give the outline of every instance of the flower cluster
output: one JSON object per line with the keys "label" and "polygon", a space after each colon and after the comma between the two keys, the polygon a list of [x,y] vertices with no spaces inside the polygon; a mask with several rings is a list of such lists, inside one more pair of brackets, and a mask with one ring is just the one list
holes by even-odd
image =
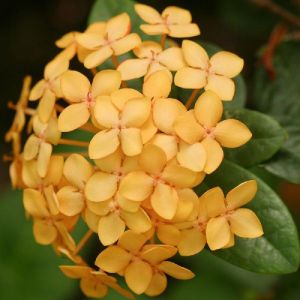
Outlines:
{"label": "flower cluster", "polygon": [[[80,280],[81,290],[89,297],[104,297],[110,287],[128,298],[133,298],[132,294],[120,286],[112,273],[124,277],[129,289],[136,294],[159,295],[167,288],[167,276],[185,280],[195,275],[189,270],[169,260],[178,252],[182,257],[197,254],[207,245],[211,251],[234,246],[235,237],[256,238],[263,234],[261,223],[253,211],[242,207],[254,198],[257,188],[255,180],[245,181],[225,195],[220,187],[212,188],[199,197],[193,189],[220,166],[224,157],[223,148],[235,148],[244,145],[252,136],[246,125],[236,119],[223,119],[223,101],[232,101],[235,90],[233,78],[241,72],[244,60],[231,52],[221,51],[210,57],[199,43],[185,39],[180,47],[169,38],[189,38],[200,34],[199,27],[193,23],[189,11],[176,7],[167,7],[161,14],[149,6],[136,4],[135,11],[147,24],[141,25],[141,30],[148,35],[161,35],[161,42],[142,41],[138,35],[130,32],[130,18],[125,12],[106,21],[91,24],[84,33],[70,32],[55,43],[62,50],[45,68],[44,77],[29,90],[30,79],[26,79],[21,97],[17,105],[9,104],[17,112],[14,122],[6,137],[7,141],[12,141],[14,149],[10,171],[13,186],[24,190],[23,201],[26,213],[33,221],[33,234],[39,244],[52,245],[55,251],[66,256],[74,264],[59,266],[66,276]],[[89,266],[79,252],[95,232],[104,248],[94,261],[95,266]],[[81,218],[86,224],[89,230],[77,244],[71,233]],[[188,99],[175,99],[170,97],[174,84],[179,88],[194,90]],[[26,120],[25,114],[30,116],[27,131],[29,135],[22,152],[20,139]],[[81,72],[70,69],[70,63],[76,56],[83,65]],[[39,101],[36,109],[28,108],[28,101]],[[109,70],[106,66],[108,59],[113,62],[114,68]]]}

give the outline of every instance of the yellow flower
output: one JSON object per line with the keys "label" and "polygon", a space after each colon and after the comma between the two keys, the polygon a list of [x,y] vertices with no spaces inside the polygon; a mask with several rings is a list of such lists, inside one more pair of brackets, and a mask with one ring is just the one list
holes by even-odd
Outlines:
{"label": "yellow flower", "polygon": [[131,172],[123,178],[120,184],[120,194],[127,199],[134,201],[142,201],[150,198],[152,208],[157,214],[165,219],[170,220],[173,218],[177,211],[178,203],[180,200],[178,190],[185,188],[190,188],[194,186],[200,175],[185,168],[180,166],[173,160],[168,162],[165,153],[158,147],[149,143],[144,148],[139,158],[140,171]]}
{"label": "yellow flower", "polygon": [[58,127],[61,132],[67,132],[72,131],[82,126],[87,123],[91,115],[93,116],[93,111],[96,100],[97,97],[101,95],[107,95],[119,89],[121,82],[121,77],[119,72],[114,70],[105,70],[97,73],[94,78],[92,84],[91,84],[86,76],[76,71],[68,71],[61,77],[61,88],[64,98],[72,104],[65,108],[59,116],[58,121]]}
{"label": "yellow flower", "polygon": [[167,283],[166,274],[177,279],[187,280],[193,278],[194,274],[189,270],[167,260],[168,259],[176,254],[177,250],[175,247],[165,245],[149,244],[150,245],[145,244],[147,239],[144,235],[135,233],[133,231],[129,230],[122,235],[117,245],[110,246],[101,252],[96,259],[95,264],[104,271],[111,273],[118,273],[123,275],[128,286],[134,293],[139,294],[145,293],[150,296],[160,295],[166,289]]}
{"label": "yellow flower", "polygon": [[44,78],[36,83],[32,89],[29,96],[29,100],[33,101],[40,100],[37,110],[40,118],[42,122],[47,122],[52,115],[55,104],[56,98],[62,96],[60,86],[60,78],[62,74],[68,70],[69,66],[69,61],[63,57],[57,57],[49,62],[46,66],[44,70]]}
{"label": "yellow flower", "polygon": [[223,151],[221,146],[229,148],[234,148],[239,147],[249,141],[252,135],[248,128],[240,121],[233,119],[221,120],[223,112],[223,106],[219,97],[211,91],[205,91],[198,99],[195,104],[195,108],[177,117],[174,123],[174,129],[176,133],[186,144],[183,149],[179,151],[177,158],[182,165],[195,170],[196,164],[193,168],[189,155],[193,158],[204,156],[203,147],[204,147],[206,154],[206,160],[204,168],[205,173],[210,174],[219,166],[223,159]]}
{"label": "yellow flower", "polygon": [[180,254],[184,256],[193,255],[201,251],[207,243],[211,250],[215,250],[230,247],[234,245],[234,235],[246,238],[257,238],[263,234],[261,223],[253,211],[249,209],[240,207],[251,201],[255,196],[257,189],[257,185],[255,180],[249,180],[232,189],[225,197],[221,189],[218,187],[210,189],[199,198],[196,208],[191,216],[189,221],[177,224],[177,226],[181,231],[181,239],[177,246]]}
{"label": "yellow flower", "polygon": [[[64,49],[60,54],[59,52],[59,56],[63,56],[69,60],[71,60],[77,53],[78,60],[83,63],[83,62],[87,55],[91,53],[91,50],[86,49],[77,42],[77,36],[81,34],[82,33],[74,31],[68,33],[64,35],[58,40],[55,43],[57,47]],[[88,28],[83,32],[85,33],[102,34],[103,30],[103,22],[95,22],[88,26]]]}
{"label": "yellow flower", "polygon": [[34,116],[32,120],[33,120],[33,128],[34,134],[30,135],[26,142],[24,146],[24,150],[23,154],[24,160],[28,161],[33,159],[37,159],[37,170],[38,174],[42,177],[46,176],[53,148],[52,145],[56,145],[61,137],[61,133],[58,129],[57,123],[57,119],[53,117],[49,119],[48,123],[43,123],[40,121],[38,116]]}
{"label": "yellow flower", "polygon": [[134,156],[140,154],[143,147],[142,128],[150,116],[151,110],[151,101],[136,91],[126,90],[120,98],[120,95],[110,97],[104,96],[97,99],[94,110],[94,117],[98,124],[104,129],[97,133],[90,142],[89,149],[89,156],[93,159],[100,159],[114,152],[120,145],[124,154],[128,156]]}
{"label": "yellow flower", "polygon": [[227,101],[232,100],[235,90],[235,86],[232,78],[238,75],[242,70],[244,62],[241,58],[234,54],[226,51],[221,51],[215,54],[210,59],[204,49],[197,43],[185,39],[182,44],[183,55],[188,66],[181,69],[175,74],[175,85],[183,88],[194,89],[200,89],[205,88],[205,90],[211,90],[217,94],[221,99]]}
{"label": "yellow flower", "polygon": [[127,13],[123,13],[112,18],[105,23],[102,24],[102,32],[97,31],[97,33],[91,32],[87,32],[76,36],[77,42],[85,48],[93,51],[85,58],[84,62],[84,66],[89,69],[96,67],[100,65],[109,58],[114,55],[117,56],[124,54],[134,48],[141,43],[140,37],[135,33],[130,33],[130,27],[131,27],[129,15]]}
{"label": "yellow flower", "polygon": [[106,296],[108,292],[108,288],[112,288],[128,299],[134,299],[131,293],[124,289],[119,286],[115,278],[106,274],[105,272],[101,271],[97,271],[87,266],[81,266],[77,265],[73,266],[67,265],[62,265],[59,267],[63,273],[68,277],[74,279],[80,279],[80,287],[82,291],[87,297],[96,298],[102,298]]}
{"label": "yellow flower", "polygon": [[155,42],[151,41],[145,41],[133,50],[134,54],[139,58],[133,59],[128,59],[121,63],[117,69],[117,70],[121,72],[122,80],[128,80],[138,78],[145,76],[145,79],[151,74],[157,71],[166,69],[172,71],[176,71],[185,66],[185,64],[181,48],[177,47],[171,47],[165,50],[162,49],[161,45]]}
{"label": "yellow flower", "polygon": [[192,23],[192,18],[191,13],[187,10],[178,7],[172,6],[165,8],[161,14],[156,10],[148,5],[140,4],[136,4],[135,9],[138,15],[148,24],[144,24],[140,26],[142,31],[149,35],[158,35],[165,34],[175,38],[179,38],[190,37],[196,36],[200,34],[200,30],[197,24]]}

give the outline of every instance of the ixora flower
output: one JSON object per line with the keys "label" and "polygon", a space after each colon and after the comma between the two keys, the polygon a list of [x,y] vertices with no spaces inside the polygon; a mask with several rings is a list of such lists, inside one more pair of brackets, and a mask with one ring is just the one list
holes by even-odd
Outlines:
{"label": "ixora flower", "polygon": [[[23,203],[27,216],[33,220],[33,234],[37,243],[52,246],[56,254],[65,256],[73,265],[61,265],[60,269],[68,277],[80,280],[81,291],[88,297],[97,298],[105,297],[111,288],[129,299],[134,299],[133,295],[122,287],[122,280],[136,295],[158,296],[167,288],[167,275],[177,279],[186,280],[195,277],[193,272],[170,261],[175,255],[190,256],[199,253],[206,246],[212,251],[234,246],[236,237],[252,239],[263,235],[262,226],[254,211],[243,207],[255,197],[257,186],[255,180],[246,181],[231,190],[225,196],[217,181],[215,187],[200,195],[196,194],[203,188],[202,181],[218,168],[223,159],[223,148],[237,148],[248,142],[252,135],[246,125],[236,119],[223,119],[223,101],[232,100],[235,90],[233,79],[242,71],[243,60],[233,53],[221,51],[209,58],[204,49],[195,42],[184,40],[181,47],[166,37],[185,38],[200,35],[199,26],[193,23],[190,11],[170,5],[161,14],[151,7],[143,4],[135,4],[136,13],[148,24],[141,25],[141,30],[148,35],[161,35],[161,41],[142,41],[136,33],[131,33],[131,21],[128,13],[122,13],[108,20],[93,23],[83,32],[72,31],[55,42],[62,51],[44,68],[44,77],[30,91],[30,77],[25,80],[20,100],[16,105],[9,103],[9,107],[16,110],[16,116],[5,140],[13,144],[10,172],[12,186],[23,189]],[[81,251],[90,238],[96,235],[101,243],[101,250],[94,263],[98,268],[89,265]],[[82,219],[88,230],[78,242],[73,238],[73,230]],[[76,55],[85,71],[69,70],[69,63]],[[26,115],[30,116],[27,126],[28,137],[22,149],[21,138],[27,120]],[[187,100],[179,88],[194,89]],[[104,62],[111,57],[114,66],[106,70]],[[29,100],[38,102],[37,108],[28,107]],[[190,110],[200,89],[204,90]],[[120,286],[114,274],[120,276]],[[122,55],[132,50],[133,54]]]}
{"label": "ixora flower", "polygon": [[[223,110],[222,102],[218,96],[211,91],[205,91],[198,99],[195,104],[195,108],[177,117],[174,123],[174,129],[177,134],[187,145],[184,146],[183,155],[187,152],[199,153],[199,157],[203,156],[203,151],[202,147],[197,148],[197,150],[189,150],[200,143],[204,148],[206,152],[206,161],[204,171],[208,174],[212,173],[219,166],[223,159],[223,151],[221,146],[229,148],[234,148],[239,147],[249,141],[252,135],[246,125],[235,119],[228,119],[221,121]],[[185,166],[194,169],[191,162],[184,159],[182,159],[181,152],[178,152],[178,160]]]}
{"label": "ixora flower", "polygon": [[160,294],[166,289],[167,283],[166,274],[177,279],[185,280],[193,278],[194,274],[189,270],[167,260],[176,254],[177,251],[175,247],[164,245],[153,244],[145,245],[147,239],[144,235],[135,233],[129,230],[122,235],[117,245],[111,246],[101,252],[96,259],[96,265],[103,270],[109,273],[118,273],[124,276],[127,284],[131,290],[137,294],[141,294],[144,293],[150,296],[155,296]]}
{"label": "ixora flower", "polygon": [[232,53],[225,51],[216,52],[210,59],[204,48],[197,43],[189,40],[184,40],[182,44],[182,49],[185,60],[188,66],[182,68],[175,74],[175,85],[183,88],[194,89],[200,89],[205,88],[205,90],[210,90],[214,92],[223,100],[229,101],[233,99],[235,88],[232,78],[238,75],[242,70],[244,63],[243,59]]}
{"label": "ixora flower", "polygon": [[136,4],[135,9],[138,15],[148,24],[144,24],[140,27],[142,31],[149,35],[158,35],[165,34],[171,37],[178,38],[191,37],[196,36],[200,34],[200,30],[197,24],[192,23],[192,18],[191,13],[187,10],[178,7],[172,6],[165,8],[161,14],[153,8],[147,5],[140,4]]}
{"label": "ixora flower", "polygon": [[89,69],[96,67],[100,65],[109,58],[113,56],[118,56],[126,53],[134,48],[141,43],[140,37],[135,33],[130,33],[130,19],[128,13],[124,13],[119,15],[112,18],[105,23],[102,24],[102,32],[86,32],[77,36],[76,38],[78,43],[85,48],[93,51],[85,57],[84,66]]}

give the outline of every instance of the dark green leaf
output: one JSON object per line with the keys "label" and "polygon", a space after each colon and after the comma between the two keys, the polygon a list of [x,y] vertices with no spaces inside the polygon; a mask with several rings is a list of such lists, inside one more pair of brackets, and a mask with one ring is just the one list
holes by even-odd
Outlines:
{"label": "dark green leaf", "polygon": [[256,179],[258,184],[258,191],[254,200],[249,203],[248,207],[254,211],[262,222],[264,233],[262,237],[255,239],[247,239],[237,238],[235,246],[229,249],[213,252],[218,256],[233,264],[245,269],[258,273],[277,274],[282,274],[294,272],[298,269],[300,252],[298,235],[296,227],[292,218],[287,208],[277,194],[263,181],[247,170],[229,161],[224,161],[219,169],[207,178],[205,182],[210,188],[219,185],[227,192],[238,184],[250,179]]}
{"label": "dark green leaf", "polygon": [[281,127],[277,121],[267,115],[254,111],[246,109],[225,110],[225,119],[234,118],[239,120],[246,124],[252,133],[253,135],[252,139],[247,143],[241,147],[233,149],[229,149],[225,151],[225,157],[239,164],[247,167],[255,165],[265,161],[270,158],[279,150],[287,136],[285,130]]}

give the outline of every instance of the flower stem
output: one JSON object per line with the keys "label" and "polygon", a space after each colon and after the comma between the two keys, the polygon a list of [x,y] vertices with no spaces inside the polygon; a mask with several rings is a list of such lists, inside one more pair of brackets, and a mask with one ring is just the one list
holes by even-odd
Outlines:
{"label": "flower stem", "polygon": [[166,39],[167,35],[166,34],[162,34],[161,36],[160,43],[163,50],[165,47]]}
{"label": "flower stem", "polygon": [[90,69],[90,70],[93,76],[96,75],[97,71],[98,72],[96,68],[94,68]]}
{"label": "flower stem", "polygon": [[74,252],[74,255],[78,254],[88,241],[93,234],[93,231],[89,229],[82,238],[77,245],[77,246]]}
{"label": "flower stem", "polygon": [[89,146],[89,142],[80,141],[69,139],[64,139],[62,138],[60,139],[58,144],[65,145],[75,146],[82,147],[87,147]]}
{"label": "flower stem", "polygon": [[185,105],[186,108],[189,109],[193,103],[197,94],[198,94],[199,90],[200,89],[194,89],[187,101]]}
{"label": "flower stem", "polygon": [[[34,115],[36,113],[35,109],[28,108],[24,108],[23,110],[25,113],[25,114],[33,116],[31,115]],[[16,106],[13,102],[9,101],[7,104],[7,107],[10,109],[17,110],[19,108],[17,104]]]}

